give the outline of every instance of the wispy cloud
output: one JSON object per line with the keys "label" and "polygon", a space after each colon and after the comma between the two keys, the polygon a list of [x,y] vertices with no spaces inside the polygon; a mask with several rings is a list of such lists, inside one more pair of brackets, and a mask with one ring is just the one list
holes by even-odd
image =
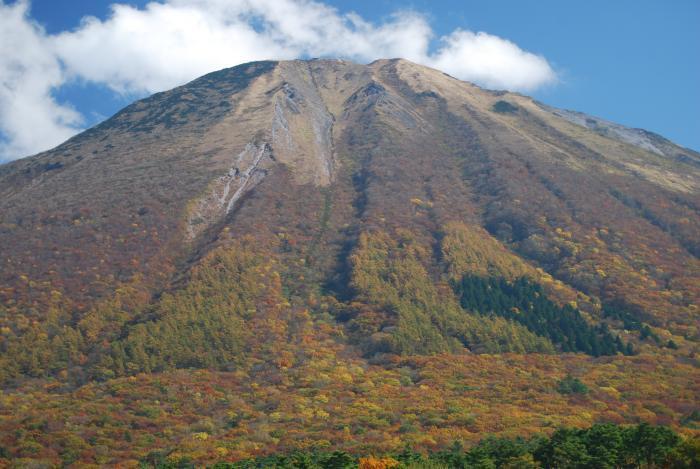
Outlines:
{"label": "wispy cloud", "polygon": [[49,36],[31,20],[27,0],[7,6],[0,0],[0,130],[6,138],[0,144],[0,160],[19,157],[54,146],[78,130],[82,117],[68,106],[58,104],[51,96],[52,91],[73,80],[82,80],[108,86],[116,93],[147,93],[171,88],[211,71],[254,60],[333,56],[364,62],[380,58],[401,57],[440,69],[456,77],[490,87],[529,91],[556,80],[555,73],[545,58],[521,49],[512,42],[487,33],[458,30],[438,39],[439,47],[431,52],[430,44],[435,35],[424,15],[410,11],[399,11],[381,23],[373,23],[356,14],[343,14],[323,3],[307,0],[171,0],[149,3],[142,9],[124,4],[113,4],[111,16],[104,20],[86,16],[76,30]]}

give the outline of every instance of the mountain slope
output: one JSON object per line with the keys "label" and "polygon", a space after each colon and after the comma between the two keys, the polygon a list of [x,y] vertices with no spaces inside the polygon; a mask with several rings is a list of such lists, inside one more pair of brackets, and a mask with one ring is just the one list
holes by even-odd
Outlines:
{"label": "mountain slope", "polygon": [[[246,394],[242,387],[262,385],[301,398],[309,385],[322,394],[362,393],[363,372],[368,382],[387,380],[386,391],[372,390],[367,406],[393,399],[400,388],[424,381],[438,388],[467,387],[466,369],[491,366],[499,376],[507,369],[520,381],[539,357],[552,365],[538,373],[555,383],[563,371],[584,370],[594,376],[596,399],[580,405],[592,413],[579,423],[563,401],[551,415],[583,425],[598,418],[625,421],[641,418],[677,425],[697,406],[698,305],[700,300],[700,155],[657,136],[548,106],[516,93],[492,92],[401,59],[376,61],[366,66],[338,60],[254,62],[207,75],[173,90],[139,101],[56,149],[0,167],[0,372],[4,385],[17,388],[17,400],[40,380],[52,389],[76,394],[44,395],[62,413],[80,412],[81,392],[97,382],[128,383],[122,377],[141,376],[148,390],[160,379],[167,383],[207,376],[212,382],[233,373],[229,391]],[[637,395],[602,390],[612,386],[611,365],[628,374],[618,379],[645,383]],[[463,437],[474,425],[431,410]],[[391,420],[378,440],[385,448],[403,423]],[[243,426],[262,424],[257,411],[237,417]],[[419,409],[427,405],[433,393],[411,391]],[[549,425],[516,419],[519,433]],[[654,381],[667,378],[675,383],[660,394],[653,389]],[[109,391],[98,387],[96,405],[107,405]],[[502,402],[506,394],[493,391],[478,398]],[[222,436],[225,422],[216,420],[209,434]],[[503,354],[491,365],[477,354]],[[431,426],[428,421],[413,425],[413,436]],[[544,386],[532,391],[539,399],[551,392]],[[312,425],[300,425],[299,432],[315,435]],[[187,437],[162,438],[156,447]],[[502,413],[516,415],[522,401]],[[304,376],[320,373],[317,382],[305,382]],[[268,427],[285,422],[263,417]],[[295,415],[303,414],[300,406],[284,410]]]}

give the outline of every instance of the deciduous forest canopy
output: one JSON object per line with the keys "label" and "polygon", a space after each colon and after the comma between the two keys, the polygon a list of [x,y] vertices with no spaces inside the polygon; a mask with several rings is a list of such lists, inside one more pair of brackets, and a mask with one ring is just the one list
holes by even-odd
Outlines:
{"label": "deciduous forest canopy", "polygon": [[0,165],[0,466],[75,465],[267,467],[696,467],[700,418],[698,357],[700,286],[700,155],[651,133],[606,124],[582,125],[578,114],[553,108],[517,93],[486,90],[403,59],[361,65],[344,60],[260,61],[208,74],[186,85],[134,103],[101,124],[42,154]]}

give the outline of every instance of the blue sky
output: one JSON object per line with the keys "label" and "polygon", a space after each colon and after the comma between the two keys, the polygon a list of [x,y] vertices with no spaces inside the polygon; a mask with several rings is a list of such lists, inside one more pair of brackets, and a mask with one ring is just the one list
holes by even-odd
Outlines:
{"label": "blue sky", "polygon": [[[293,25],[294,47],[286,41],[284,49],[272,47],[269,53],[282,56],[314,54],[318,50],[328,50],[360,60],[379,54],[418,50],[421,42],[412,43],[412,27],[419,33],[430,27],[428,52],[415,52],[434,66],[441,65],[454,75],[489,86],[513,88],[551,105],[581,111],[632,127],[639,127],[659,133],[682,145],[700,150],[700,27],[700,2],[693,0],[676,0],[672,2],[641,0],[592,1],[584,2],[501,0],[462,1],[418,0],[406,2],[379,0],[328,0],[314,4],[335,7],[339,18],[353,11],[374,28],[375,39],[402,29],[409,32],[383,49],[346,51],[341,44],[331,49],[299,42],[304,38],[304,24]],[[95,38],[102,40],[109,34],[110,0],[34,0],[24,19],[44,26],[41,36],[58,45],[56,63],[62,78],[43,85],[53,103],[46,104],[53,126],[45,144],[103,120],[133,100],[191,79],[207,67],[206,62],[191,70],[181,71],[178,63],[172,63],[173,73],[171,77],[166,66],[147,75],[135,70],[125,78],[107,65],[94,66],[96,50],[83,46]],[[454,51],[438,56],[445,39],[458,30],[484,32],[497,41],[513,43],[514,47],[503,45],[504,61],[515,70],[530,66],[529,81],[513,81],[514,73],[502,68],[484,75],[454,63],[465,57]],[[2,112],[0,108],[0,132],[8,142],[13,135],[21,143],[22,129],[2,126]],[[224,4],[228,0],[169,0],[173,3],[205,4],[205,9]],[[95,16],[104,22],[87,30],[80,20],[87,15]],[[6,151],[5,160],[34,147],[18,144]],[[283,0],[295,4],[303,17],[308,9],[303,0]],[[419,19],[396,19],[397,12],[408,12],[418,15]],[[119,1],[142,10],[147,1]],[[110,55],[109,45],[119,49],[119,42],[115,40],[102,48]],[[459,37],[475,48],[473,37]],[[309,11],[324,19],[328,12]],[[75,38],[61,38],[73,30]],[[536,54],[544,59],[546,63],[536,63]],[[211,64],[229,64],[224,58]],[[243,54],[229,61],[246,60]],[[273,21],[268,13],[256,12]],[[251,42],[249,47],[256,48],[260,42]],[[15,3],[5,0],[6,7]],[[276,0],[265,1],[274,6]]]}

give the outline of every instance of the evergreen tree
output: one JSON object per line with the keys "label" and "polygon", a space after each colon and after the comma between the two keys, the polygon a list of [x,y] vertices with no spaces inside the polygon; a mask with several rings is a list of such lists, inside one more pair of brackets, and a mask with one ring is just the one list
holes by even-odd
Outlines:
{"label": "evergreen tree", "polygon": [[605,323],[597,328],[588,324],[578,310],[569,305],[560,307],[547,298],[541,286],[523,277],[511,282],[501,277],[480,277],[466,274],[454,287],[460,299],[460,303],[463,308],[483,315],[500,316],[519,323],[539,336],[546,337],[559,346],[563,352],[583,352],[594,356],[613,355],[619,352],[624,353],[628,350],[619,337],[611,333]]}

